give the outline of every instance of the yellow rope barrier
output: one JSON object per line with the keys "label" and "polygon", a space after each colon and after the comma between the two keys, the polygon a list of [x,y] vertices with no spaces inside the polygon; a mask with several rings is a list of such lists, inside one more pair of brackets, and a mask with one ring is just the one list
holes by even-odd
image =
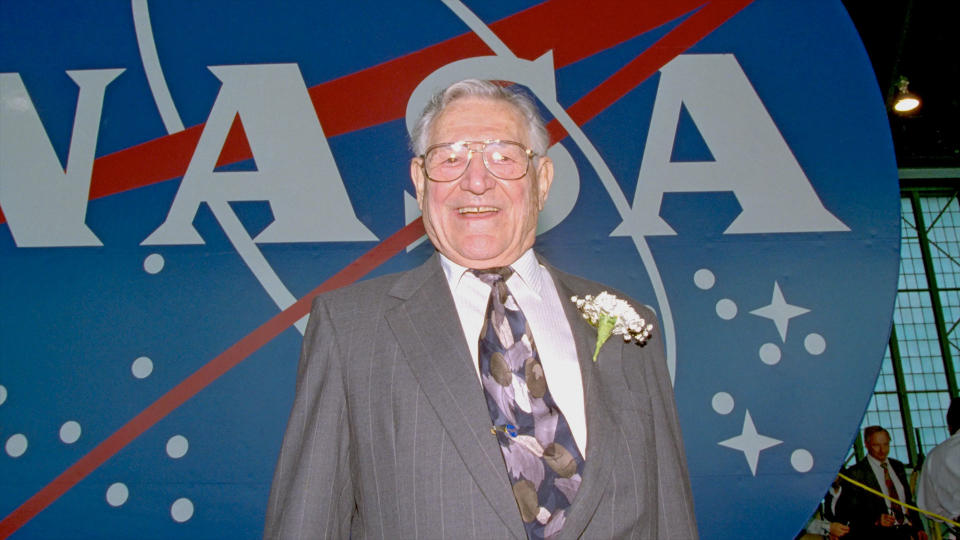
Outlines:
{"label": "yellow rope barrier", "polygon": [[883,498],[891,501],[899,505],[919,512],[943,522],[950,524],[951,526],[960,528],[960,523],[932,512],[927,511],[914,506],[910,505],[861,483],[841,473],[837,473],[839,477],[848,482]]}

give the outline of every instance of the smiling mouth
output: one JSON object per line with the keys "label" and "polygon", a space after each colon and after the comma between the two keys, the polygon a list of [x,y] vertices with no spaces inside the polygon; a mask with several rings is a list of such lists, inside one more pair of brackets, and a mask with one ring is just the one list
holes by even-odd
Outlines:
{"label": "smiling mouth", "polygon": [[500,210],[494,207],[478,206],[476,207],[462,207],[458,208],[458,213],[461,215],[475,215],[498,212]]}

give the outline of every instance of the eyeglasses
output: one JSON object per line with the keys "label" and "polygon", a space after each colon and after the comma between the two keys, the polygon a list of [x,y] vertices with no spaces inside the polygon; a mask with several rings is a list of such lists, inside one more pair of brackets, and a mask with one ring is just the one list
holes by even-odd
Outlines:
{"label": "eyeglasses", "polygon": [[[517,180],[526,175],[532,158],[536,153],[522,144],[514,141],[500,140],[486,140],[484,141],[461,141],[432,145],[420,156],[423,162],[422,166],[427,177],[434,182],[449,182],[459,179],[467,169],[474,153],[480,153],[485,167],[495,177],[505,180]],[[473,149],[479,145],[479,150]]]}

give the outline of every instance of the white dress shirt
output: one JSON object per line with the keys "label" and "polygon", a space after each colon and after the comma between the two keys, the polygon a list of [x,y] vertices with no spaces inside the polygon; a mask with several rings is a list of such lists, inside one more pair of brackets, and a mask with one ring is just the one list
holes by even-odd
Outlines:
{"label": "white dress shirt", "polygon": [[[507,287],[523,312],[533,336],[551,395],[565,417],[581,454],[586,456],[587,437],[582,379],[573,336],[555,285],[550,274],[537,260],[532,249],[527,251],[511,265],[514,273],[507,282]],[[448,282],[479,381],[478,344],[491,287],[479,279],[466,268],[451,261],[441,254],[440,260]]]}
{"label": "white dress shirt", "polygon": [[950,519],[956,519],[960,514],[960,431],[958,431],[930,451],[922,467],[919,483],[917,497],[918,506],[924,509]]}

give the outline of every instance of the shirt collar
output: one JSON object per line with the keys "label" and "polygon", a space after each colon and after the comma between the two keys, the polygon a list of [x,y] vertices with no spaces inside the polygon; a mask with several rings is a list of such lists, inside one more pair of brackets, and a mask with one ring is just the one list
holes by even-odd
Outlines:
{"label": "shirt collar", "polygon": [[866,457],[876,470],[882,468],[883,463],[888,463],[888,459],[883,462],[882,462],[878,460],[868,453]]}
{"label": "shirt collar", "polygon": [[[510,277],[510,281],[517,279],[521,280],[526,287],[537,295],[541,297],[545,270],[540,264],[532,248],[526,251],[515,261],[509,265],[514,271],[514,275]],[[451,290],[456,290],[463,278],[471,269],[458,264],[454,262],[439,252],[441,266]]]}

